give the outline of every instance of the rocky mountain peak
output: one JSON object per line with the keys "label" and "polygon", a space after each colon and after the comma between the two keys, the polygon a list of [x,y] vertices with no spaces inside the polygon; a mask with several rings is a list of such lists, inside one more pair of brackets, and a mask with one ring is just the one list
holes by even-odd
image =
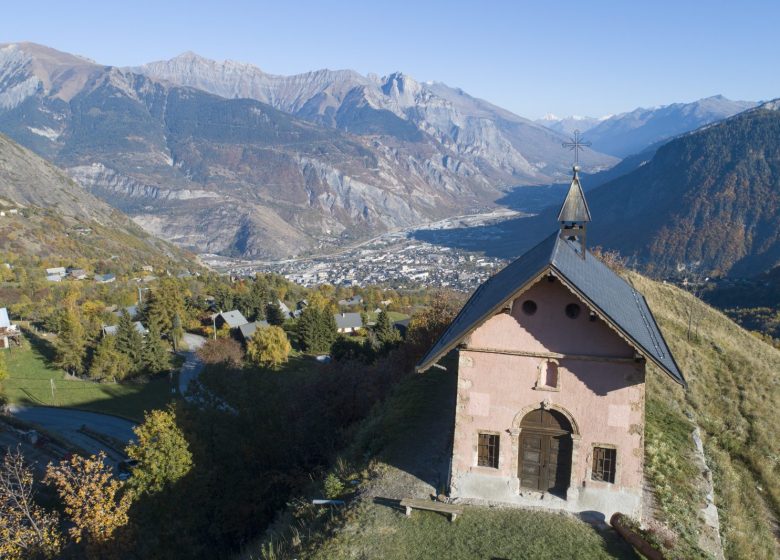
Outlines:
{"label": "rocky mountain peak", "polygon": [[68,101],[82,89],[89,79],[103,68],[90,59],[62,52],[45,46],[27,42],[0,45],[0,83],[4,86],[0,94],[0,107],[8,109],[17,105],[37,91],[38,87],[42,87],[45,92],[64,101]]}

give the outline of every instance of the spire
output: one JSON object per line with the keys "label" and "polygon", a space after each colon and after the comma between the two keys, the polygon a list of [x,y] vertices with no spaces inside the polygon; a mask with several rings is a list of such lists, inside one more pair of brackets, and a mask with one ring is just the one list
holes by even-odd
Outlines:
{"label": "spire", "polygon": [[558,222],[590,222],[591,218],[589,210],[580,182],[578,174],[579,166],[575,165],[573,168],[573,178],[568,193],[559,213]]}
{"label": "spire", "polygon": [[558,217],[561,231],[560,235],[561,239],[575,240],[579,241],[582,250],[581,255],[583,259],[585,258],[587,223],[591,221],[591,217],[578,174],[579,170],[579,166],[573,165],[573,177],[569,190],[561,208]]}

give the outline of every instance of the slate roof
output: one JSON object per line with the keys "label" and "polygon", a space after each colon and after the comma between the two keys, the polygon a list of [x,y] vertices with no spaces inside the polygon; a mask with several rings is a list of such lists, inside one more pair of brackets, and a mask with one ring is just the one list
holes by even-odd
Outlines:
{"label": "slate roof", "polygon": [[232,310],[227,312],[222,312],[216,315],[222,317],[223,321],[227,324],[229,328],[237,328],[243,325],[249,323],[239,310]]}
{"label": "slate roof", "polygon": [[123,311],[127,312],[127,313],[131,319],[135,318],[138,314],[138,309],[136,305],[132,305],[127,307],[113,311],[113,314],[118,317],[121,316]]}
{"label": "slate roof", "polygon": [[292,315],[291,311],[287,305],[281,300],[279,299],[277,302],[279,307],[286,318],[292,317]]}
{"label": "slate roof", "polygon": [[262,328],[270,326],[266,320],[262,320],[260,321],[256,321],[251,323],[247,323],[238,327],[242,337],[245,341],[252,337],[258,328]]}
{"label": "slate roof", "polygon": [[643,296],[636,291],[624,280],[598,259],[586,251],[586,258],[582,259],[580,242],[561,239],[559,232],[555,232],[480,286],[474,293],[439,339],[417,366],[418,372],[427,369],[458,344],[484,321],[501,310],[502,306],[518,292],[542,275],[551,270],[567,286],[589,304],[610,324],[628,338],[638,351],[655,363],[677,382],[683,386],[687,385],[659,329]]}
{"label": "slate roof", "polygon": [[[104,326],[103,329],[104,334],[113,336],[117,334],[118,329],[118,325],[112,325],[108,326]],[[135,329],[138,333],[142,335],[147,335],[148,331],[139,320],[133,323]]]}
{"label": "slate roof", "polygon": [[362,318],[360,313],[338,313],[334,315],[336,321],[337,329],[344,329],[349,328],[356,329],[362,327]]}
{"label": "slate roof", "polygon": [[342,306],[354,306],[359,305],[363,303],[363,299],[361,295],[356,295],[347,300],[347,299],[338,300],[338,304]]}

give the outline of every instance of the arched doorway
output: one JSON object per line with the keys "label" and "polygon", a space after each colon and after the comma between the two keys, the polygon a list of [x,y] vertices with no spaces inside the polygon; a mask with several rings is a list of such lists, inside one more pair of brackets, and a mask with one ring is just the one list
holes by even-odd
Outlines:
{"label": "arched doorway", "polygon": [[570,481],[572,457],[572,426],[566,417],[558,411],[539,408],[526,414],[521,422],[518,468],[521,488],[552,493],[565,498]]}

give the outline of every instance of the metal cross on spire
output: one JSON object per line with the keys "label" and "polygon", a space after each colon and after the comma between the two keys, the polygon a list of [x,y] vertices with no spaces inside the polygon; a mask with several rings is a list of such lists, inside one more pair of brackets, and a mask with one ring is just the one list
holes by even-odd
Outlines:
{"label": "metal cross on spire", "polygon": [[586,147],[590,147],[592,144],[588,141],[583,141],[581,134],[579,130],[574,130],[572,141],[562,143],[562,147],[567,147],[575,153],[575,165],[579,164],[578,163],[578,159],[579,151]]}

